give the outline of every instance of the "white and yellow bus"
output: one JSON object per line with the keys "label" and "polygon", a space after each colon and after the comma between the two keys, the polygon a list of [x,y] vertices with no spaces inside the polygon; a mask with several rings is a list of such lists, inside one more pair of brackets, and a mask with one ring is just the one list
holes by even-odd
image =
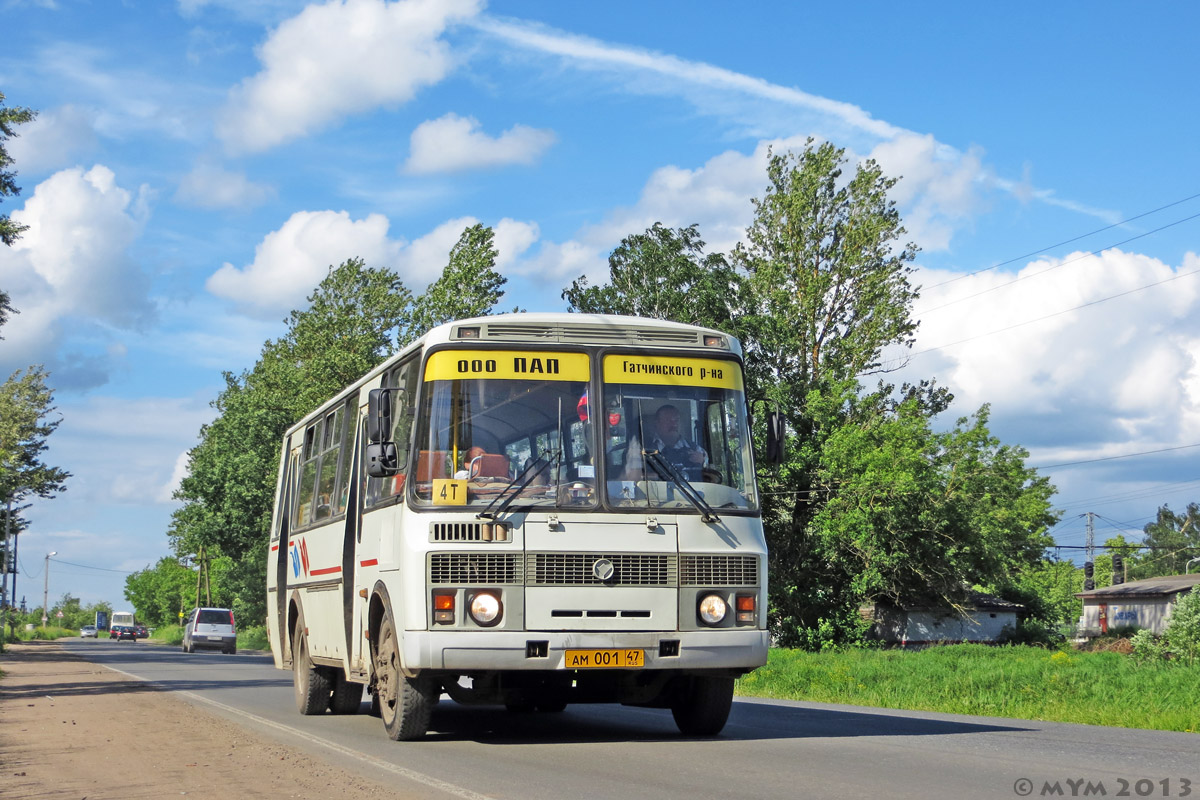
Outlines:
{"label": "white and yellow bus", "polygon": [[391,739],[421,738],[428,729],[432,707],[444,693],[457,702],[503,704],[511,710],[561,711],[569,703],[612,702],[671,709],[679,730],[691,735],[716,735],[727,721],[735,678],[763,664],[767,658],[766,559],[738,341],[716,330],[633,317],[532,313],[469,319],[435,328],[292,427],[283,440],[267,575],[269,633],[276,667],[293,671],[297,707],[306,714],[357,712],[365,685]]}

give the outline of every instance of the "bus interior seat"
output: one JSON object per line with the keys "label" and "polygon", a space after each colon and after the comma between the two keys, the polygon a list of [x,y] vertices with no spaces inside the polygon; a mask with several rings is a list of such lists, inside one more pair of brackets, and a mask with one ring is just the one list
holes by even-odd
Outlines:
{"label": "bus interior seat", "polygon": [[446,451],[436,451],[420,450],[418,456],[415,480],[425,482],[448,477],[448,455]]}
{"label": "bus interior seat", "polygon": [[506,455],[500,454],[485,454],[473,458],[470,469],[470,474],[473,478],[480,479],[494,478],[499,479],[507,479],[509,475],[509,461]]}

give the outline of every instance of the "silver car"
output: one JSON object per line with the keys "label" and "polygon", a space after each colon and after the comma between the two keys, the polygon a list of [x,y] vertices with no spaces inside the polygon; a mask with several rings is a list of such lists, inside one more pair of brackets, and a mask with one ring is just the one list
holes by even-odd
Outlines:
{"label": "silver car", "polygon": [[182,648],[185,653],[192,653],[198,648],[218,649],[227,654],[236,653],[236,630],[233,612],[226,608],[197,608],[192,610],[184,624]]}
{"label": "silver car", "polygon": [[94,625],[84,625],[80,630],[80,638],[98,638],[97,629]]}

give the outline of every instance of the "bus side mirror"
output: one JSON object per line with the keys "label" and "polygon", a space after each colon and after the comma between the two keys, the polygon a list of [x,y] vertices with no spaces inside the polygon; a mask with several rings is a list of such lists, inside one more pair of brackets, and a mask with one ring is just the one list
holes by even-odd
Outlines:
{"label": "bus side mirror", "polygon": [[379,388],[371,390],[368,395],[367,434],[369,442],[373,444],[383,442],[390,433],[392,428],[391,414],[392,402],[392,388]]}
{"label": "bus side mirror", "polygon": [[392,442],[368,443],[366,450],[366,470],[369,477],[380,478],[395,474],[398,468],[398,457],[396,445]]}
{"label": "bus side mirror", "polygon": [[785,429],[783,414],[777,410],[768,414],[767,421],[766,462],[773,464],[781,464],[784,460],[784,451]]}

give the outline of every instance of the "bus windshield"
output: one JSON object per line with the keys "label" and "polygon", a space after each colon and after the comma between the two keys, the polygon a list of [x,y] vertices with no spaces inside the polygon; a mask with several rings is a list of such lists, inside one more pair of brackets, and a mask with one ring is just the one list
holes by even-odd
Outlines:
{"label": "bus windshield", "polygon": [[418,505],[471,505],[492,503],[503,493],[520,490],[515,507],[595,507],[598,501],[590,431],[585,410],[591,360],[586,353],[566,352],[480,350],[441,350],[428,356],[421,391],[422,420],[416,433],[416,461],[411,480]]}
{"label": "bus windshield", "polygon": [[607,503],[617,507],[680,509],[694,507],[684,490],[691,488],[714,510],[753,510],[757,508],[741,369],[737,362],[718,359],[639,354],[605,356],[604,365],[605,486]]}

